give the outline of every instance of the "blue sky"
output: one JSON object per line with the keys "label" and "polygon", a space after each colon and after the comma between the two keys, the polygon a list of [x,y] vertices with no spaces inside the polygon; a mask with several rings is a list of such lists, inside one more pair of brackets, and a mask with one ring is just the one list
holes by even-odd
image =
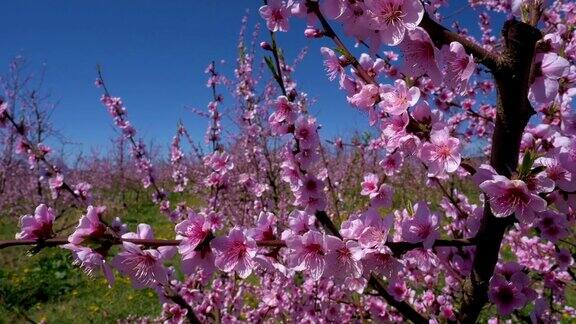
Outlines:
{"label": "blue sky", "polygon": [[[114,135],[111,120],[99,102],[100,92],[94,85],[96,63],[103,66],[107,83],[113,94],[123,98],[129,112],[130,119],[142,136],[166,147],[174,133],[176,123],[181,117],[196,140],[202,140],[207,123],[185,108],[191,106],[204,109],[210,97],[203,71],[210,61],[223,59],[227,63],[217,68],[230,76],[233,72],[239,26],[246,9],[250,10],[249,27],[262,20],[256,12],[261,3],[254,0],[222,1],[200,0],[191,1],[181,0],[162,1],[144,0],[135,1],[123,0],[80,1],[68,0],[38,1],[34,0],[3,1],[0,28],[3,42],[0,54],[0,73],[4,73],[14,55],[23,55],[33,68],[45,63],[47,67],[46,86],[60,103],[53,115],[53,122],[68,140],[82,144],[69,148],[76,152],[94,149],[104,151],[110,146],[109,141]],[[298,87],[319,101],[311,110],[324,126],[322,136],[331,138],[337,134],[348,136],[356,129],[367,128],[366,119],[346,104],[345,97],[336,83],[331,83],[324,75],[319,47],[332,45],[326,40],[308,40],[303,37],[304,23],[294,18],[291,22],[291,32],[278,35],[290,62],[301,48],[309,46],[309,53],[298,69]],[[267,39],[267,33],[261,33],[261,39]],[[469,26],[476,32],[477,26]],[[466,18],[462,13],[457,18]]]}

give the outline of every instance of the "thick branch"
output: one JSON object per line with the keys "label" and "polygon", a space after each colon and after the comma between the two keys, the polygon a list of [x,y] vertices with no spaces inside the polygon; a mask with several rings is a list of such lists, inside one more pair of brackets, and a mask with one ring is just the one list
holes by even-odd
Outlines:
{"label": "thick branch", "polygon": [[342,239],[342,237],[338,230],[336,226],[329,217],[325,211],[316,211],[315,216],[316,218],[329,233],[341,239]]}
{"label": "thick branch", "polygon": [[68,244],[69,242],[67,238],[52,238],[54,239],[39,240],[29,239],[21,240],[17,239],[13,240],[6,240],[0,241],[0,249],[17,246],[40,245],[46,247],[50,247]]}
{"label": "thick branch", "polygon": [[[530,73],[533,62],[536,43],[542,37],[540,31],[526,23],[510,20],[505,23],[503,30],[506,48],[502,60],[508,62],[492,71],[497,85],[498,93],[498,101],[495,128],[492,139],[491,158],[491,164],[499,174],[509,177],[517,168],[521,140],[524,129],[534,111],[527,97],[529,86]],[[493,274],[500,250],[503,237],[509,227],[514,221],[514,217],[497,218],[493,215],[488,200],[484,208],[484,212],[480,227],[475,239],[477,243],[471,277],[464,289],[464,296],[459,320],[464,323],[472,323],[476,321],[483,307],[488,300],[487,294],[489,281]]]}
{"label": "thick branch", "polygon": [[501,60],[498,55],[487,50],[470,40],[459,34],[452,32],[431,18],[428,13],[425,13],[423,18],[419,26],[426,30],[436,47],[440,48],[444,45],[448,45],[452,42],[459,42],[465,49],[468,54],[472,54],[477,61],[491,70],[495,70],[501,62]]}
{"label": "thick branch", "polygon": [[[24,239],[4,240],[0,241],[0,249],[17,246],[36,245],[43,247],[51,247],[63,245],[70,243],[67,238],[58,237],[60,238],[52,238],[43,240],[29,239]],[[116,244],[121,244],[124,242],[129,242],[149,247],[172,246],[176,246],[180,244],[181,240],[148,239],[119,238],[109,243]]]}
{"label": "thick branch", "polygon": [[[45,247],[52,247],[70,243],[67,238],[58,237],[44,240],[28,239],[0,240],[0,249],[17,246],[39,245]],[[124,242],[128,242],[148,247],[177,246],[183,241],[180,240],[154,239],[118,238],[109,243],[114,245],[118,245]],[[399,256],[413,249],[423,248],[423,243],[410,243],[402,242],[386,242],[386,246],[393,252],[395,256]],[[473,240],[458,239],[452,240],[436,240],[433,247],[443,247],[450,246],[455,247],[470,246],[475,244]],[[270,247],[281,248],[286,247],[286,243],[282,240],[258,240],[256,242],[259,247]],[[215,237],[211,236],[205,241],[209,241]],[[341,238],[340,234],[336,232],[337,236]]]}
{"label": "thick branch", "polygon": [[[396,257],[400,256],[411,250],[424,248],[422,241],[418,243],[402,242],[386,242],[386,246],[390,248],[390,249]],[[469,240],[467,239],[453,239],[445,240],[441,239],[434,242],[433,247],[459,247],[472,246],[476,244],[474,239]]]}

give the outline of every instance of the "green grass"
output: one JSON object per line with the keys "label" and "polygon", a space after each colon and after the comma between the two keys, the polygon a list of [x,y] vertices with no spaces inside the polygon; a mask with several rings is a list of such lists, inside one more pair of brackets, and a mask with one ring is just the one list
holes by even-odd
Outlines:
{"label": "green grass", "polygon": [[69,252],[56,248],[22,260],[16,266],[0,270],[0,322],[11,323],[24,322],[26,317],[38,322],[45,319],[48,323],[111,323],[130,315],[147,316],[160,314],[160,305],[154,292],[150,290],[144,291],[137,291],[131,288],[127,279],[117,276],[117,281],[113,288],[109,289],[106,282],[102,277],[90,278],[72,265]]}
{"label": "green grass", "polygon": [[[35,322],[45,320],[49,323],[114,323],[131,315],[156,317],[160,314],[161,306],[157,296],[153,290],[134,290],[128,279],[117,275],[114,287],[108,289],[107,282],[100,276],[91,278],[74,266],[69,252],[58,248],[46,249],[33,256],[27,256],[25,246],[0,250],[0,323],[23,323],[28,322],[27,318]],[[173,224],[168,221],[151,202],[141,202],[127,208],[110,208],[106,214],[110,217],[120,216],[123,221],[128,224],[130,231],[135,231],[137,223],[147,223],[153,226],[157,238],[174,238]],[[5,217],[0,217],[0,238],[6,239],[13,238],[17,228],[17,220]],[[77,220],[76,216],[68,215],[66,223]],[[182,197],[171,197],[174,202],[185,199]]]}

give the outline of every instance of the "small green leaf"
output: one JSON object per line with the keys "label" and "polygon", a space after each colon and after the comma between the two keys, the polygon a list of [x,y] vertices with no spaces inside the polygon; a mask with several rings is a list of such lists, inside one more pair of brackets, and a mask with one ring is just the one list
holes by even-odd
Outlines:
{"label": "small green leaf", "polygon": [[266,56],[265,59],[265,61],[267,65],[274,77],[276,77],[276,69],[272,59],[270,56]]}
{"label": "small green leaf", "polygon": [[530,175],[532,167],[534,163],[538,156],[537,155],[534,151],[530,150],[526,151],[523,158],[522,163],[519,167],[518,171],[518,175],[520,179],[524,179]]}

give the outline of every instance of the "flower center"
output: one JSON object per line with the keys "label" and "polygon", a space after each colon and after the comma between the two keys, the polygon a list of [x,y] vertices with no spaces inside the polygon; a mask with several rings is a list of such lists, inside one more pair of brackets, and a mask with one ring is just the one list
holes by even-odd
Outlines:
{"label": "flower center", "polygon": [[401,6],[393,4],[387,4],[389,5],[385,6],[381,12],[381,14],[383,17],[384,22],[388,25],[396,24],[400,22],[402,17],[404,17]]}
{"label": "flower center", "polygon": [[279,22],[283,20],[283,16],[281,11],[278,9],[276,9],[272,11],[272,20],[275,22]]}
{"label": "flower center", "polygon": [[514,299],[514,292],[512,288],[508,286],[504,286],[499,288],[497,296],[498,300],[503,304],[508,305],[512,303]]}
{"label": "flower center", "polygon": [[324,252],[321,245],[316,243],[312,243],[305,246],[305,250],[307,254],[319,255],[323,255],[324,253]]}
{"label": "flower center", "polygon": [[231,250],[233,254],[238,256],[238,258],[243,258],[247,251],[246,246],[243,242],[239,241],[237,241],[232,243]]}

